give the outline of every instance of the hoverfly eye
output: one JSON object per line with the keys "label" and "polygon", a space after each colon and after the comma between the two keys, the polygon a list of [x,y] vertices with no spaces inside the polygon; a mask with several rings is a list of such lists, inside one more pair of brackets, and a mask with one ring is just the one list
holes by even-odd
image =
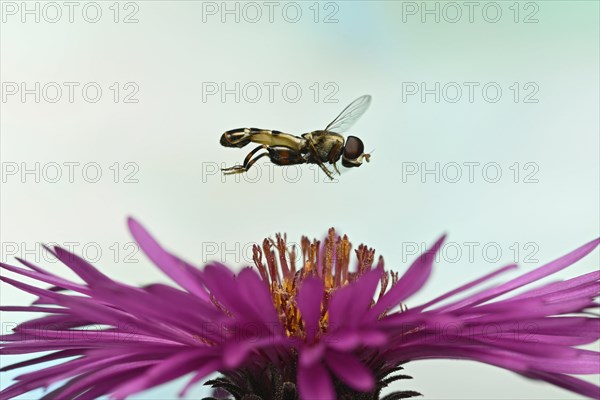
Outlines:
{"label": "hoverfly eye", "polygon": [[364,150],[364,146],[362,141],[358,137],[352,136],[348,136],[346,143],[344,147],[344,157],[347,159],[352,160],[356,159],[363,154]]}

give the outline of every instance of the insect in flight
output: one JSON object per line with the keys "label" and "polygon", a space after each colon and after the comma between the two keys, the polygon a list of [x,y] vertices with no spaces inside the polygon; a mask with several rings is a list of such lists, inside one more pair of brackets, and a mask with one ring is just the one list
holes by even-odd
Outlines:
{"label": "insect in flight", "polygon": [[[256,161],[263,157],[268,156],[275,165],[289,165],[309,163],[318,164],[331,180],[334,174],[324,165],[330,163],[338,174],[340,174],[336,162],[341,159],[342,166],[349,168],[362,166],[363,159],[369,162],[370,154],[364,153],[364,144],[358,137],[350,136],[346,139],[340,134],[345,132],[364,114],[371,102],[371,95],[363,95],[349,105],[323,130],[317,130],[297,136],[278,131],[253,128],[244,128],[229,130],[221,136],[220,142],[222,146],[242,148],[250,143],[259,144],[245,158],[243,164],[223,169],[224,174],[230,174],[243,173],[249,170]],[[266,150],[260,154],[260,150]]]}

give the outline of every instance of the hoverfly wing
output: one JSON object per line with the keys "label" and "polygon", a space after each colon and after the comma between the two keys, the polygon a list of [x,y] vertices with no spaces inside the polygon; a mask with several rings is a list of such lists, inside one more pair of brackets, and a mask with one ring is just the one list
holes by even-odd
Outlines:
{"label": "hoverfly wing", "polygon": [[355,100],[344,109],[324,130],[337,133],[344,133],[361,117],[370,105],[372,97],[369,95],[363,95]]}

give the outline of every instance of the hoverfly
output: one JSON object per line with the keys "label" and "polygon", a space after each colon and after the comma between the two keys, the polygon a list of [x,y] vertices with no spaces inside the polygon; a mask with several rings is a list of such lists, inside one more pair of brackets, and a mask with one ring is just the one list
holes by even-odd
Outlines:
{"label": "hoverfly", "polygon": [[[223,169],[224,174],[230,174],[243,173],[249,170],[256,161],[263,157],[268,156],[273,163],[281,166],[308,163],[318,164],[331,180],[334,174],[324,165],[330,163],[338,174],[340,174],[336,162],[341,158],[342,165],[348,168],[362,166],[363,159],[370,162],[370,154],[364,153],[364,144],[358,137],[350,136],[345,140],[341,133],[345,132],[364,114],[371,102],[371,95],[363,95],[349,105],[330,123],[324,129],[310,132],[297,136],[278,131],[253,128],[240,128],[227,131],[219,138],[222,146],[241,148],[252,142],[260,144],[245,157],[243,164]],[[260,154],[260,150],[266,150]]]}

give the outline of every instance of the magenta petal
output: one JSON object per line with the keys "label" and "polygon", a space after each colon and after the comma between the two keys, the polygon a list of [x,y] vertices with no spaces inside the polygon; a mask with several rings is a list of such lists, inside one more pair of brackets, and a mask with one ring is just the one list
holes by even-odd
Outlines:
{"label": "magenta petal", "polygon": [[235,277],[233,273],[224,265],[217,263],[207,265],[204,269],[204,284],[212,296],[218,301],[230,309],[236,307],[237,297]]}
{"label": "magenta petal", "polygon": [[34,264],[24,259],[19,257],[15,257],[15,259],[19,261],[20,263],[37,272],[42,274],[51,276],[58,277],[57,275],[53,274],[42,268],[37,266]]}
{"label": "magenta petal", "polygon": [[142,225],[138,223],[134,218],[128,218],[128,224],[131,234],[144,252],[151,260],[155,264],[166,274],[183,288],[203,299],[209,300],[208,296],[202,286],[200,279],[200,272],[185,264],[164,250]]}
{"label": "magenta petal", "polygon": [[254,346],[250,343],[245,341],[241,341],[235,340],[227,343],[224,348],[222,353],[224,365],[227,369],[232,369],[236,368],[247,358]]}
{"label": "magenta petal", "polygon": [[207,376],[220,368],[220,363],[216,360],[208,361],[202,365],[202,367],[195,371],[195,375],[192,378],[179,393],[179,397],[184,397],[191,388],[201,380]]}
{"label": "magenta petal", "polygon": [[213,304],[205,301],[190,293],[174,287],[162,284],[151,284],[144,287],[144,290],[152,295],[152,298],[160,301],[160,303],[164,304],[163,299],[167,298],[171,300],[170,308],[180,308],[184,312],[188,314],[194,314],[197,316],[203,316],[214,319],[223,314],[213,305]]}
{"label": "magenta petal", "polygon": [[55,301],[55,299],[59,298],[64,295],[55,292],[29,285],[13,279],[4,276],[0,276],[0,280],[5,282],[23,291],[42,297],[46,297]]}
{"label": "magenta petal", "polygon": [[373,296],[381,277],[382,272],[382,268],[376,268],[364,274],[352,283],[335,291],[331,298],[329,306],[329,312],[330,316],[329,327],[330,331],[336,331],[359,326],[364,316],[369,310],[373,300]]}
{"label": "magenta petal", "polygon": [[484,276],[459,287],[448,292],[418,307],[417,306],[418,310],[422,310],[426,309],[431,306],[453,296],[457,294],[465,291],[480,284],[489,280],[503,273],[518,267],[516,264],[512,264],[498,269]]}
{"label": "magenta petal", "polygon": [[[116,377],[127,376],[127,372],[134,371],[141,375],[143,369],[155,363],[155,360],[144,360],[142,361],[136,361],[119,364],[111,365],[105,368],[95,370],[89,373],[77,376],[68,384],[63,386],[60,391],[54,392],[52,397],[47,395],[46,398],[66,399],[70,399],[83,393],[86,394],[82,397],[77,397],[77,399],[84,398],[89,395],[88,390],[93,389],[98,389],[104,383],[112,383]],[[98,394],[106,394],[106,390]]]}
{"label": "magenta petal", "polygon": [[598,281],[600,278],[600,271],[594,271],[578,277],[558,282],[551,283],[535,289],[529,290],[512,298],[516,299],[548,295],[560,293],[576,293],[580,289],[588,287],[593,287],[600,288]]}
{"label": "magenta petal", "polygon": [[589,299],[581,299],[569,300],[556,303],[545,302],[543,299],[534,298],[530,299],[520,300],[508,303],[495,303],[483,305],[472,310],[464,310],[464,314],[468,311],[478,314],[478,310],[483,314],[477,317],[476,322],[481,323],[494,323],[514,321],[529,321],[542,317],[579,312],[590,306],[591,302]]}
{"label": "magenta petal", "polygon": [[19,274],[44,282],[59,286],[63,288],[68,289],[79,292],[85,294],[89,294],[90,290],[84,286],[77,284],[71,282],[61,278],[52,275],[46,274],[41,273],[36,271],[30,271],[25,269],[12,266],[4,263],[0,263],[0,267]]}
{"label": "magenta petal", "polygon": [[299,364],[304,367],[310,367],[314,365],[314,364],[321,359],[326,349],[323,343],[320,342],[312,346],[304,346],[301,350],[299,356]]}
{"label": "magenta petal", "polygon": [[70,268],[86,282],[91,286],[102,283],[107,283],[109,284],[113,282],[109,277],[101,273],[97,269],[82,258],[59,247],[54,247],[54,253],[58,259]]}
{"label": "magenta petal", "polygon": [[385,333],[374,330],[361,330],[359,336],[360,334],[360,339],[362,344],[369,347],[373,347],[384,346],[388,341],[388,337]]}
{"label": "magenta petal", "polygon": [[349,321],[346,311],[351,308],[354,292],[352,284],[350,284],[336,291],[329,302],[329,330],[333,332],[344,329],[347,325]]}
{"label": "magenta petal", "polygon": [[0,368],[0,372],[3,372],[27,366],[63,358],[71,357],[79,355],[79,352],[74,350],[63,350],[35,358],[23,361],[9,365]]}
{"label": "magenta petal", "polygon": [[[204,283],[214,300],[221,304],[231,317],[230,321],[236,325],[230,328],[238,330],[243,329],[247,326],[256,326],[255,322],[259,322],[261,326],[268,325],[273,329],[277,329],[280,324],[274,313],[275,312],[271,302],[268,308],[262,313],[257,307],[256,302],[264,304],[268,289],[265,287],[264,283],[260,282],[255,272],[247,269],[244,270],[237,279],[231,271],[225,266],[219,263],[213,263],[206,266],[204,270]],[[250,287],[244,287],[245,282],[249,284],[256,290],[257,298],[252,298],[252,291]]]}
{"label": "magenta petal", "polygon": [[328,347],[329,348],[345,352],[354,350],[359,346],[374,347],[385,346],[388,342],[388,338],[386,334],[382,332],[374,330],[366,330],[344,330],[325,336],[324,339]]}
{"label": "magenta petal", "polygon": [[600,239],[596,239],[558,259],[496,287],[492,289],[481,292],[454,304],[444,308],[445,311],[452,311],[464,307],[479,304],[509,292],[513,290],[538,280],[555,273],[571,265],[584,257],[596,248],[600,242]]}
{"label": "magenta petal", "polygon": [[340,332],[326,336],[325,339],[329,348],[335,349],[341,351],[350,351],[356,349],[361,343],[361,338],[358,332],[354,330],[347,331],[342,330]]}
{"label": "magenta petal", "polygon": [[399,280],[373,307],[369,313],[373,320],[383,313],[396,306],[401,302],[420,290],[430,276],[435,258],[444,241],[446,236],[442,235],[431,248],[418,257]]}
{"label": "magenta petal", "polygon": [[302,319],[304,320],[306,335],[307,335],[306,340],[308,343],[312,343],[318,332],[321,313],[321,303],[323,295],[323,284],[322,280],[315,277],[311,277],[304,280],[300,289],[297,299],[298,306],[300,310]]}
{"label": "magenta petal", "polygon": [[53,307],[48,307],[26,306],[0,306],[0,311],[13,312],[17,311],[26,312],[34,312],[55,313],[68,313],[68,310],[63,308]]}
{"label": "magenta petal", "polygon": [[[127,382],[115,390],[112,397],[118,399],[124,398],[132,394],[174,379],[193,371],[201,368],[207,362],[206,351],[202,350],[191,350],[181,351],[163,360],[145,372],[140,376]],[[213,371],[211,367],[211,371],[206,371],[207,374]]]}
{"label": "magenta petal", "polygon": [[336,398],[335,391],[327,369],[319,362],[307,367],[299,366],[298,371],[298,383],[301,399],[306,400],[335,400]]}
{"label": "magenta petal", "polygon": [[[129,369],[125,371],[119,371],[111,370],[109,374],[105,374],[106,380],[96,380],[93,386],[84,393],[77,397],[77,400],[95,400],[102,396],[112,392],[116,388],[124,382],[133,379],[148,368],[139,365],[143,362],[138,363],[133,363],[133,366],[137,366],[137,368]],[[61,400],[65,398],[60,396],[55,397],[49,397],[48,400],[52,399]],[[46,400],[46,398],[42,398],[41,400]]]}
{"label": "magenta petal", "polygon": [[[15,379],[19,381],[24,385],[28,387],[27,391],[42,387],[46,387],[52,384],[69,378],[78,374],[103,368],[121,362],[131,361],[130,355],[126,353],[114,356],[98,357],[83,357],[75,359],[56,365],[17,376]],[[12,397],[7,394],[6,397]]]}
{"label": "magenta petal", "polygon": [[21,330],[30,328],[35,329],[44,329],[49,330],[64,326],[69,326],[76,327],[90,324],[89,320],[75,317],[72,315],[51,315],[30,320],[22,323],[12,330],[19,333]]}
{"label": "magenta petal", "polygon": [[370,309],[376,289],[380,281],[383,272],[383,268],[377,268],[368,272],[363,275],[348,288],[352,288],[353,294],[353,299],[350,304],[350,308],[346,312],[348,320],[348,325],[355,326],[359,324],[364,316]]}
{"label": "magenta petal", "polygon": [[337,376],[350,387],[356,390],[364,392],[373,390],[375,383],[375,379],[373,373],[365,366],[352,354],[329,351],[326,356],[326,360],[328,365],[334,373]]}
{"label": "magenta petal", "polygon": [[274,307],[271,295],[266,285],[260,278],[254,269],[248,268],[244,268],[239,274],[238,279],[239,295],[245,299],[245,305],[251,308],[254,322],[263,322],[270,332],[282,333],[281,325],[276,311]]}

